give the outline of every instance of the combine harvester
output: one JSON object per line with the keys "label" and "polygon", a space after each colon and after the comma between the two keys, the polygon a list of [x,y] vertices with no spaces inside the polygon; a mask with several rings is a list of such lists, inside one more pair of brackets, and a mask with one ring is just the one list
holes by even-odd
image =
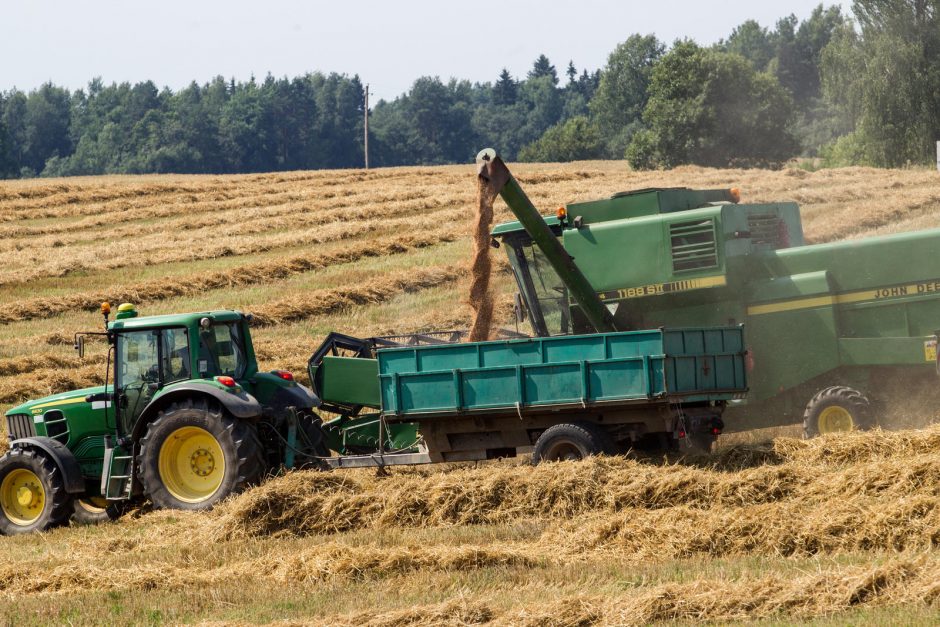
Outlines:
{"label": "combine harvester", "polygon": [[[109,349],[105,386],[60,394],[22,404],[6,412],[11,449],[0,459],[0,532],[11,534],[47,529],[70,518],[87,524],[113,518],[126,504],[148,498],[156,507],[200,510],[284,467],[344,468],[490,459],[531,452],[535,461],[573,459],[637,447],[672,450],[686,446],[709,447],[722,428],[721,415],[727,403],[746,394],[744,337],[740,324],[617,332],[606,308],[510,175],[502,184],[515,192],[513,209],[540,245],[577,309],[587,317],[582,334],[460,343],[460,332],[362,340],[333,334],[311,358],[309,372],[316,393],[298,384],[288,371],[259,372],[253,349],[249,315],[230,311],[139,317],[133,305],[123,304],[110,322],[110,306],[102,305]],[[491,180],[493,160],[481,160],[482,176]],[[75,347],[83,356],[86,334],[78,334]],[[324,423],[315,411],[340,414]]]}
{"label": "combine harvester", "polygon": [[[874,427],[880,410],[888,409],[893,389],[937,385],[937,330],[940,325],[940,229],[805,246],[799,208],[795,203],[741,204],[739,190],[648,189],[623,193],[602,200],[566,205],[540,229],[521,208],[528,201],[495,153],[485,150],[480,157],[501,195],[521,221],[495,227],[493,239],[506,249],[534,334],[539,337],[591,332],[592,327],[619,331],[645,328],[744,324],[747,330],[747,363],[749,387],[747,401],[731,403],[724,416],[728,431],[803,423],[805,437]],[[590,295],[578,296],[565,272],[547,253],[552,238],[575,260],[589,286]],[[596,293],[603,308],[589,297]]]}

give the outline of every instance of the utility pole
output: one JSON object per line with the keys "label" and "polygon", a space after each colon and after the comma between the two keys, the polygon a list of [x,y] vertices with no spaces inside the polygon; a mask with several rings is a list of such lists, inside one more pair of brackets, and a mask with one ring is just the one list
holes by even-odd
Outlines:
{"label": "utility pole", "polygon": [[365,88],[365,99],[364,122],[364,145],[365,165],[365,169],[369,169],[369,84],[367,84]]}

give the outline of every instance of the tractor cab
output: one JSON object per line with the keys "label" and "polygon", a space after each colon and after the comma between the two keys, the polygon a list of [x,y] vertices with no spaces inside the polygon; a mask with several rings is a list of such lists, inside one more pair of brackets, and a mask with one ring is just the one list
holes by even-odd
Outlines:
{"label": "tractor cab", "polygon": [[263,476],[270,468],[317,463],[316,458],[330,454],[323,443],[319,417],[313,412],[321,403],[310,390],[298,384],[288,371],[259,372],[249,329],[250,315],[228,310],[140,317],[132,304],[122,304],[110,321],[111,306],[104,302],[105,332],[77,333],[75,347],[83,357],[86,340],[102,338],[109,344],[103,385],[28,401],[6,412],[11,449],[0,460],[0,533],[21,533],[48,528],[70,516],[81,522],[95,522],[115,516],[122,503],[146,496],[158,508],[205,509]]}
{"label": "tractor cab", "polygon": [[186,382],[197,382],[224,391],[253,390],[258,369],[248,329],[248,317],[236,311],[223,311],[163,316],[139,317],[133,305],[125,304],[119,307],[116,319],[108,324],[108,336],[114,347],[114,366],[113,371],[115,410],[122,432],[131,432],[143,411],[162,390]]}

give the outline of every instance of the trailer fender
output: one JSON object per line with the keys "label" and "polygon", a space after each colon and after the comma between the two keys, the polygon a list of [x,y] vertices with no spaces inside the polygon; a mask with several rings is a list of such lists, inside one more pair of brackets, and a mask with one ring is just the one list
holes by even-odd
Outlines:
{"label": "trailer fender", "polygon": [[62,475],[66,491],[70,494],[80,494],[86,492],[86,485],[80,465],[72,452],[62,443],[54,439],[40,436],[18,439],[11,443],[11,448],[26,449],[33,449],[41,451],[53,461]]}
{"label": "trailer fender", "polygon": [[235,418],[244,419],[260,417],[262,413],[262,407],[255,397],[244,391],[236,393],[222,390],[210,385],[195,382],[175,386],[171,390],[152,400],[148,406],[144,409],[133,428],[132,438],[136,443],[143,434],[147,425],[160,410],[172,403],[186,398],[199,397],[208,397],[216,401]]}

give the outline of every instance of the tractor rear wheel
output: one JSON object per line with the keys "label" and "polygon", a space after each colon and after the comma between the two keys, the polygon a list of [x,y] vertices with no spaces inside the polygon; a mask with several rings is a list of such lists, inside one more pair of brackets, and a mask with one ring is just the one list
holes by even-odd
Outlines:
{"label": "tractor rear wheel", "polygon": [[592,423],[580,422],[556,424],[545,430],[536,441],[533,453],[533,463],[537,464],[545,461],[557,461],[580,460],[590,456],[602,454],[614,454],[617,450],[610,436],[603,430]]}
{"label": "tractor rear wheel", "polygon": [[72,523],[80,525],[95,525],[113,521],[120,517],[124,511],[124,502],[110,502],[101,497],[75,497],[72,503],[73,507],[70,519]]}
{"label": "tractor rear wheel", "polygon": [[155,508],[198,510],[208,509],[224,498],[243,489],[260,478],[263,470],[262,451],[254,424],[234,418],[213,404],[199,399],[172,404],[161,412],[149,426],[140,444],[141,476],[145,494],[150,498]]}
{"label": "tractor rear wheel", "polygon": [[59,468],[45,453],[30,449],[15,448],[0,458],[0,533],[11,535],[45,530],[65,521],[68,515],[70,498],[66,491],[63,477]]}
{"label": "tractor rear wheel", "polygon": [[819,391],[809,402],[804,413],[803,428],[806,439],[830,433],[836,433],[870,429],[874,426],[870,402],[868,398],[858,390],[845,386],[832,386]]}

